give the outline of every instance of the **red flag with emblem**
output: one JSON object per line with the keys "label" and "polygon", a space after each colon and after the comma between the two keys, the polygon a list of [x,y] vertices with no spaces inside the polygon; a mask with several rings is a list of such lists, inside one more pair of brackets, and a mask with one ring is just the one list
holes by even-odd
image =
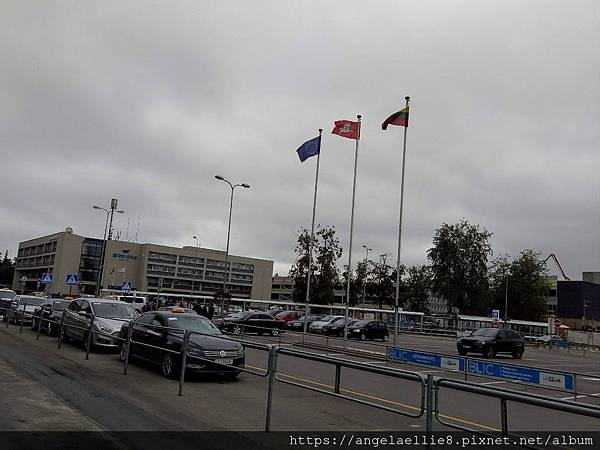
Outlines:
{"label": "red flag with emblem", "polygon": [[359,122],[355,122],[347,120],[340,120],[334,122],[335,125],[333,131],[332,129],[332,134],[336,134],[342,137],[358,140],[359,139],[360,131]]}

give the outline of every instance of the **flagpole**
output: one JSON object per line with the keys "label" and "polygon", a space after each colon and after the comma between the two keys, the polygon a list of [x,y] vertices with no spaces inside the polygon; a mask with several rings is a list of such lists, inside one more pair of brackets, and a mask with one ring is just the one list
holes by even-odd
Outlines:
{"label": "flagpole", "polygon": [[[396,276],[395,304],[394,307],[394,345],[397,345],[398,333],[398,320],[400,279],[401,251],[402,222],[403,212],[403,199],[404,189],[405,167],[406,143],[408,121],[404,129],[402,160],[401,186],[400,197],[400,211],[399,216],[398,239],[398,246]],[[405,96],[406,108],[409,106],[410,96]]]}
{"label": "flagpole", "polygon": [[311,232],[309,244],[308,270],[308,274],[306,292],[305,311],[304,318],[303,333],[307,334],[307,324],[309,311],[310,291],[312,268],[312,260],[315,219],[317,196],[319,169],[321,145],[322,129],[319,129],[319,151],[317,157],[315,183],[313,205],[312,217]]}
{"label": "flagpole", "polygon": [[346,346],[348,326],[350,293],[351,275],[352,250],[353,234],[353,228],[355,204],[356,181],[357,175],[357,171],[358,151],[361,127],[361,115],[357,115],[358,123],[358,133],[356,141],[355,153],[354,172],[353,185],[352,202],[349,243],[348,256],[347,281],[345,317],[344,330],[344,350]]}

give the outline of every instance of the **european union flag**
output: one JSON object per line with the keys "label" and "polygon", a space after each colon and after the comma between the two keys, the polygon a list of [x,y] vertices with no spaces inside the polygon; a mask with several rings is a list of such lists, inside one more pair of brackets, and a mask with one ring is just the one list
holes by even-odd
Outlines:
{"label": "european union flag", "polygon": [[297,152],[301,162],[303,162],[310,157],[320,154],[320,149],[321,137],[319,136],[307,141],[298,148]]}

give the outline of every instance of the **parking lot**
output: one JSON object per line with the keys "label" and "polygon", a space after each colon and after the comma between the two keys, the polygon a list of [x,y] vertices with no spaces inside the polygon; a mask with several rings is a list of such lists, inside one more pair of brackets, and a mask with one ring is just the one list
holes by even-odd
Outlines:
{"label": "parking lot", "polygon": [[[218,375],[186,377],[183,396],[178,396],[178,381],[163,378],[157,369],[141,363],[130,364],[127,376],[123,374],[123,366],[115,352],[93,352],[87,361],[80,345],[68,343],[57,349],[57,339],[42,335],[38,342],[32,329],[24,328],[21,335],[17,326],[0,327],[0,370],[12,373],[11,379],[29,380],[30,385],[22,388],[45,393],[46,403],[57,403],[63,415],[86,418],[80,425],[71,423],[67,429],[96,427],[110,431],[179,430],[193,431],[212,430],[256,431],[265,429],[267,378],[244,373],[235,381],[226,381]],[[349,431],[354,430],[424,430],[424,417],[414,419],[280,382],[275,382],[272,409],[271,430]],[[421,392],[417,383],[345,368],[341,375],[341,394],[414,415],[420,410]],[[496,431],[500,429],[499,400],[441,388],[439,411],[444,420],[479,431]],[[558,370],[586,372],[589,376],[579,381],[578,390],[590,394],[577,401],[600,405],[600,368],[597,354],[582,355],[528,348],[525,357],[517,363]],[[510,430],[598,430],[597,420],[509,402]],[[282,354],[277,369],[278,376],[283,380],[331,392],[335,382],[335,366]],[[374,367],[394,367],[424,374],[428,373],[453,379],[462,379],[460,375],[347,354],[334,350],[311,349],[312,353],[364,362]],[[48,408],[25,407],[20,413],[24,418],[2,419],[0,424],[3,430],[23,429],[29,423],[44,424],[48,416]],[[427,351],[452,353],[453,341],[436,338],[402,335],[402,346]],[[540,393],[551,398],[573,398],[571,393],[538,389],[525,385],[481,378],[472,380],[489,386],[506,387],[519,391]],[[260,372],[267,368],[267,352],[247,348],[246,367]],[[292,344],[299,337],[284,333],[280,338],[247,336],[252,341],[276,343],[288,348],[309,350]],[[382,353],[386,348],[382,345],[350,341],[346,348]],[[5,380],[2,384],[2,402],[14,398],[13,384]],[[47,423],[48,429],[56,430],[57,422]],[[448,429],[434,421],[434,430]]]}

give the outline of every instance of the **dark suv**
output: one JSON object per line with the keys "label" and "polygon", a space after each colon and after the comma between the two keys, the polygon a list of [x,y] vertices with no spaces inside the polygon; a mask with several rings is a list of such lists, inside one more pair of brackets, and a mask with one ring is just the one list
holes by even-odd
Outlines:
{"label": "dark suv", "polygon": [[468,337],[462,338],[457,341],[457,349],[459,354],[464,356],[470,353],[478,353],[487,358],[492,358],[498,353],[509,353],[516,359],[520,359],[524,353],[525,345],[524,339],[515,331],[506,329],[488,328],[481,328],[474,332]]}

